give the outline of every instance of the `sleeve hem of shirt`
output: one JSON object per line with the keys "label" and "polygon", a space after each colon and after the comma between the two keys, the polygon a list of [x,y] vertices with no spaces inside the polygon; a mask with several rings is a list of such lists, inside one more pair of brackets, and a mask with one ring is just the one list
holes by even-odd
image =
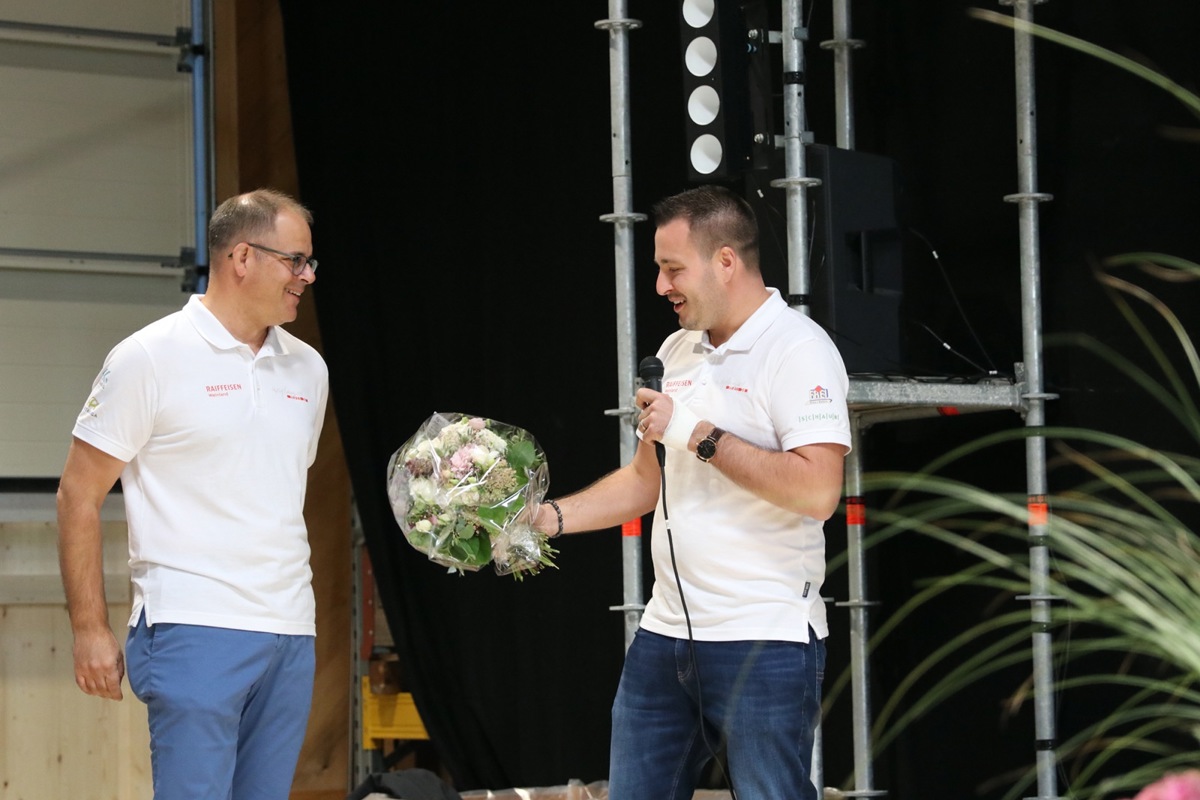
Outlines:
{"label": "sleeve hem of shirt", "polygon": [[137,454],[108,439],[102,435],[83,426],[76,424],[72,434],[77,438],[109,455],[127,463]]}

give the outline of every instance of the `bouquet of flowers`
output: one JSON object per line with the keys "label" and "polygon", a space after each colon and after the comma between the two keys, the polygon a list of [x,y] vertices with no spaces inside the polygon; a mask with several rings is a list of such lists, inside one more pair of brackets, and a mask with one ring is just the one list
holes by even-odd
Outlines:
{"label": "bouquet of flowers", "polygon": [[459,572],[476,571],[491,561],[498,574],[510,574],[519,579],[551,565],[556,551],[549,546],[546,535],[532,529],[533,517],[548,488],[548,469],[544,453],[529,431],[493,420],[456,413],[434,413],[391,458],[388,467],[388,496],[396,519],[408,542],[431,560]]}

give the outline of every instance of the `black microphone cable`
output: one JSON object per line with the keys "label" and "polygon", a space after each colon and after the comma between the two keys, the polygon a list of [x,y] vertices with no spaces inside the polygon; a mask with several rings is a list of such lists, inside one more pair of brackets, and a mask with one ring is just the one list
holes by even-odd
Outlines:
{"label": "black microphone cable", "polygon": [[[698,714],[701,737],[713,761],[717,766],[721,776],[729,788],[732,800],[737,800],[736,792],[722,762],[707,735],[706,722],[703,707],[703,694],[701,676],[695,649],[695,641],[689,613],[678,568],[668,510],[666,491],[665,456],[661,450],[659,454],[660,466],[660,495],[662,500],[663,520],[667,536],[672,568],[688,633],[689,653],[692,670],[696,680]],[[665,447],[660,443],[656,443],[659,448]]]}
{"label": "black microphone cable", "polygon": [[[707,735],[706,722],[703,707],[703,692],[699,666],[696,654],[693,630],[678,568],[669,516],[666,491],[667,487],[665,467],[665,445],[661,442],[654,442],[660,469],[660,494],[662,505],[664,528],[666,532],[672,568],[687,629],[691,668],[696,680],[698,715],[698,721],[702,740],[712,760],[716,765],[722,778],[729,788],[732,800],[737,800],[736,792],[722,762]],[[639,364],[639,376],[647,387],[660,392],[664,368],[661,360],[655,357],[647,357]]]}

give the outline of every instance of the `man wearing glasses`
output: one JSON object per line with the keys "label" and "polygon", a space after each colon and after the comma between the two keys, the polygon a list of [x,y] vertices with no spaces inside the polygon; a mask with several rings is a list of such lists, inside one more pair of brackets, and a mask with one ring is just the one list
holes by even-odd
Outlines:
{"label": "man wearing glasses", "polygon": [[[270,190],[259,190],[224,201],[209,222],[210,277],[206,295],[192,297],[184,308],[131,335],[112,349],[76,422],[58,493],[60,562],[73,632],[76,683],[87,694],[119,700],[127,658],[131,689],[148,707],[155,800],[253,797],[287,799],[307,721],[314,675],[315,606],[303,509],[307,470],[314,460],[328,395],[327,368],[317,351],[278,326],[296,319],[299,300],[315,279],[309,211],[289,196]],[[133,604],[124,654],[110,627],[104,594],[99,510],[118,477],[122,485],[128,522]]]}

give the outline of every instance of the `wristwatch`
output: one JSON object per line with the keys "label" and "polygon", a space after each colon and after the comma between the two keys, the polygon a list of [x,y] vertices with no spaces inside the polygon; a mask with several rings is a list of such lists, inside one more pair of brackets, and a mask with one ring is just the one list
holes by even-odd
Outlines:
{"label": "wristwatch", "polygon": [[725,434],[724,430],[718,427],[714,427],[712,431],[702,440],[698,443],[696,453],[699,460],[708,463],[716,454],[718,440]]}

